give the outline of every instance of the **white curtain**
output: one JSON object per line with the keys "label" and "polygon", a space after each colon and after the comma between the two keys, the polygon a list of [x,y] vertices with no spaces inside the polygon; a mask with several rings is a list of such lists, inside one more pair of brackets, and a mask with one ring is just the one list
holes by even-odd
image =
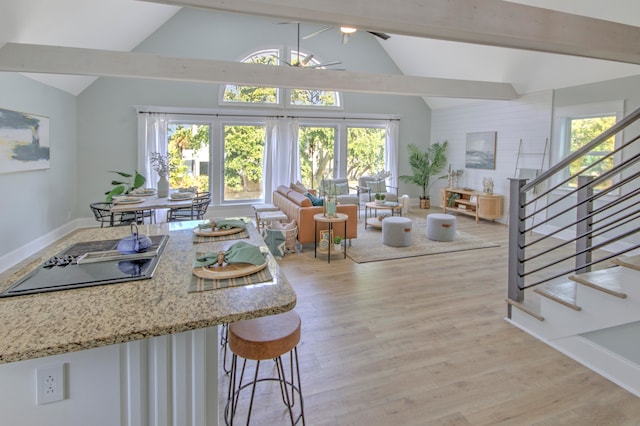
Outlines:
{"label": "white curtain", "polygon": [[398,139],[399,131],[399,122],[395,120],[388,122],[386,126],[386,140],[384,164],[385,164],[385,169],[391,173],[388,183],[393,186],[398,186],[398,174],[399,170],[398,165],[398,147],[399,143]]}
{"label": "white curtain", "polygon": [[162,113],[138,113],[138,171],[146,177],[146,187],[155,187],[159,178],[158,174],[154,171],[150,161],[151,153],[157,152],[164,156],[168,155],[168,124],[167,115]]}
{"label": "white curtain", "polygon": [[289,186],[290,183],[300,179],[298,141],[298,125],[297,120],[288,118],[268,118],[266,128],[266,135],[263,168],[264,166],[265,198],[265,202],[270,203],[272,200],[272,191],[276,188],[281,185]]}
{"label": "white curtain", "polygon": [[288,124],[288,134],[289,142],[287,143],[289,155],[288,159],[289,163],[289,169],[287,178],[283,184],[287,185],[293,182],[301,181],[300,159],[299,150],[299,124],[297,119],[291,119]]}
{"label": "white curtain", "polygon": [[265,143],[263,157],[263,175],[264,199],[266,203],[271,203],[272,199],[272,191],[275,186],[276,175],[278,171],[277,157],[278,151],[277,147],[279,139],[277,134],[278,130],[277,119],[273,118],[268,118],[266,122],[265,137]]}

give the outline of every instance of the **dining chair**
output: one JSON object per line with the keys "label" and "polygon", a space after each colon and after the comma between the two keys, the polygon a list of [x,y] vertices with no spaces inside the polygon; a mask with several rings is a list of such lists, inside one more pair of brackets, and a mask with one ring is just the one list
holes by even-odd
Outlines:
{"label": "dining chair", "polygon": [[191,206],[187,207],[175,208],[170,209],[167,213],[167,222],[185,220],[199,220],[203,219],[211,200],[211,192],[198,192],[192,202]]}
{"label": "dining chair", "polygon": [[[100,223],[100,227],[108,226],[112,226],[111,215],[110,209],[112,205],[111,203],[103,202],[90,203],[90,208],[94,215],[96,220]],[[114,215],[113,222],[113,226],[128,224],[138,221],[138,215],[134,213],[119,213]]]}

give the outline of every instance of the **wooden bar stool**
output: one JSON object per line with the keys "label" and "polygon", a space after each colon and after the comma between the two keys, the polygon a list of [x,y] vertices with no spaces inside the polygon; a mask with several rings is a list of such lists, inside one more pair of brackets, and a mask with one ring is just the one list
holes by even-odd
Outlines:
{"label": "wooden bar stool", "polygon": [[[225,409],[225,421],[227,425],[232,425],[236,414],[240,393],[244,389],[251,386],[251,397],[248,409],[246,424],[249,426],[257,382],[274,381],[279,382],[282,400],[288,410],[292,426],[301,420],[305,424],[297,349],[301,333],[301,318],[294,310],[285,313],[232,323],[228,327],[228,345],[232,354],[231,369],[227,402]],[[276,360],[277,377],[259,378],[259,369],[261,360]],[[243,378],[248,359],[256,361],[253,380],[243,384]],[[289,379],[286,375],[282,355],[289,353]],[[293,410],[296,402],[295,397],[297,393],[299,401],[299,414],[295,418]],[[243,358],[242,368],[238,378],[238,357]]]}

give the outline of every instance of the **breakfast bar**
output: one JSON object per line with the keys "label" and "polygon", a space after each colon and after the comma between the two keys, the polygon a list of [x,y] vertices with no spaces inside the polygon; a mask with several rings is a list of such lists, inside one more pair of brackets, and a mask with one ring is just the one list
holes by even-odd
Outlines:
{"label": "breakfast bar", "polygon": [[[220,289],[188,292],[192,277],[192,266],[196,253],[224,251],[238,240],[229,240],[195,243],[192,232],[198,222],[178,222],[139,226],[139,232],[148,236],[169,235],[168,240],[152,278],[75,289],[2,298],[0,305],[0,395],[6,395],[0,405],[7,419],[24,419],[25,406],[30,417],[26,424],[42,424],[62,411],[73,412],[73,422],[63,416],[57,424],[130,425],[161,424],[217,424],[217,325],[285,312],[296,305],[296,295],[271,255],[267,254],[268,270],[273,278],[269,281]],[[0,275],[0,291],[4,291],[20,278],[73,243],[125,238],[131,233],[128,227],[79,229]],[[36,406],[34,370],[50,364],[64,364],[66,383],[64,401]],[[244,240],[267,250],[253,226],[248,224],[249,238]],[[2,383],[8,383],[10,378],[13,385],[4,389]]]}

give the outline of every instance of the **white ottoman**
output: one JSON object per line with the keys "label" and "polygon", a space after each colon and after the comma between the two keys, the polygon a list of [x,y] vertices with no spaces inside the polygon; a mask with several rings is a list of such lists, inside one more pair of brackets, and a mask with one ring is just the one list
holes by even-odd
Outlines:
{"label": "white ottoman", "polygon": [[427,238],[434,241],[441,241],[446,242],[455,240],[456,232],[456,217],[452,215],[435,213],[427,215],[427,228],[426,230]]}
{"label": "white ottoman", "polygon": [[390,216],[392,217],[387,217],[382,220],[382,244],[395,247],[405,247],[412,244],[412,221],[408,218],[396,216]]}

